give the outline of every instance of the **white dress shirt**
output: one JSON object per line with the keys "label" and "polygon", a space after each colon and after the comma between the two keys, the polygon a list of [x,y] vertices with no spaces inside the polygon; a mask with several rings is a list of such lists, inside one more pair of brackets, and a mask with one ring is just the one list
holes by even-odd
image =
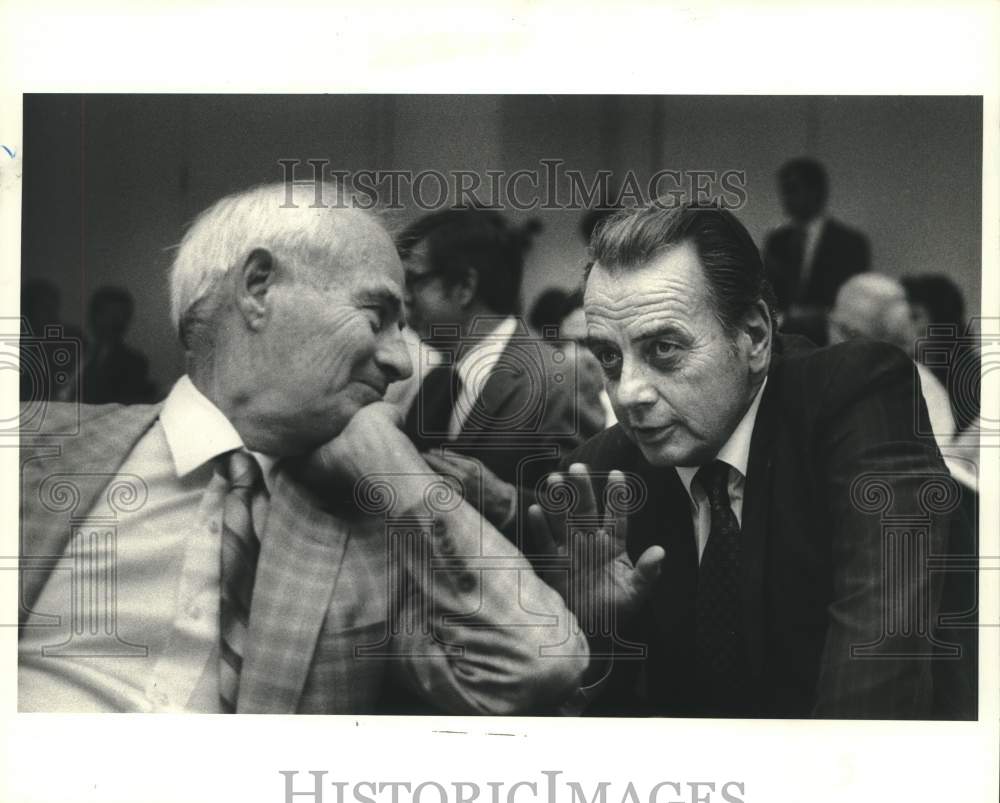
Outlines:
{"label": "white dress shirt", "polygon": [[812,272],[813,263],[817,249],[825,227],[827,218],[821,214],[806,224],[802,271],[801,279],[803,284],[808,280]]}
{"label": "white dress shirt", "polygon": [[[147,501],[138,511],[118,515],[115,540],[90,540],[88,530],[75,532],[66,550],[91,577],[108,565],[116,570],[112,601],[116,626],[110,635],[102,630],[86,641],[88,655],[43,655],[43,649],[70,639],[72,582],[70,571],[52,571],[31,616],[59,615],[60,628],[26,627],[19,645],[19,711],[218,711],[218,656],[221,526],[226,483],[214,470],[213,458],[244,445],[228,419],[184,376],[174,385],[156,422],[127,457],[119,474],[138,476],[148,489]],[[262,534],[267,510],[266,494],[255,496],[253,514],[256,532]],[[256,454],[267,488],[272,483],[275,459]]]}
{"label": "white dress shirt", "polygon": [[[742,512],[748,460],[752,435],[766,381],[766,377],[752,403],[736,428],[715,458],[729,465],[728,490],[731,508],[738,521],[742,526]],[[691,508],[699,560],[700,561],[710,534],[711,520],[711,510],[707,494],[700,484],[693,481],[700,467],[685,467],[677,466],[676,470],[691,500]]]}

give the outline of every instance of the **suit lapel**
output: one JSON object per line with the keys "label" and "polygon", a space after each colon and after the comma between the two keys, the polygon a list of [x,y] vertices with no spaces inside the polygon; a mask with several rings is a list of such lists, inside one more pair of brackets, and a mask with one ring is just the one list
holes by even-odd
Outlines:
{"label": "suit lapel", "polygon": [[62,557],[72,535],[72,520],[84,518],[95,506],[135,446],[157,419],[162,405],[108,406],[76,423],[77,406],[66,405],[72,419],[58,436],[23,436],[21,446],[21,598],[19,621],[23,624],[51,571],[51,561]]}
{"label": "suit lapel", "polygon": [[649,603],[652,623],[659,634],[675,632],[684,626],[696,593],[697,557],[693,523],[690,512],[690,500],[675,469],[671,467],[658,468],[650,465],[635,445],[629,442],[623,459],[615,462],[622,470],[635,476],[645,485],[645,503],[629,518],[627,542],[628,557],[634,562],[649,547],[660,544],[666,552],[661,575],[652,591]]}
{"label": "suit lapel", "polygon": [[331,602],[349,535],[349,529],[343,521],[316,508],[283,472],[279,471],[274,484],[253,593],[247,648],[242,671],[237,709],[238,713],[295,713],[312,663],[319,634]]}
{"label": "suit lapel", "polygon": [[507,409],[509,401],[518,390],[524,371],[524,366],[527,356],[517,353],[522,350],[512,338],[507,344],[489,375],[473,405],[470,413],[465,419],[460,430],[463,443],[469,443],[478,436],[495,435],[498,431],[496,422],[501,421],[508,415]]}
{"label": "suit lapel", "polygon": [[773,479],[773,461],[772,440],[779,424],[778,417],[777,388],[780,381],[780,359],[776,356],[760,406],[751,439],[743,504],[740,543],[740,586],[744,628],[751,668],[757,676],[763,669],[763,641],[762,624],[764,620],[763,600],[764,565],[768,544],[769,525],[768,517]]}

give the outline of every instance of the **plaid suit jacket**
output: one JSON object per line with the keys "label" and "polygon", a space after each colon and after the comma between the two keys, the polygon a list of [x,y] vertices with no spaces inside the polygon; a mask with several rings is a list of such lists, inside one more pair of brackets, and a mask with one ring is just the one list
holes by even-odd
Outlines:
{"label": "plaid suit jacket", "polygon": [[[443,712],[509,714],[555,705],[575,690],[588,658],[586,644],[579,638],[565,640],[560,655],[544,654],[543,645],[559,641],[556,631],[567,632],[573,620],[557,595],[536,577],[525,560],[492,527],[481,525],[484,550],[495,544],[515,572],[434,571],[433,582],[410,581],[410,594],[399,597],[389,581],[385,519],[349,511],[336,515],[318,509],[279,468],[274,483],[256,579],[237,709],[239,713],[384,713],[387,694],[397,683]],[[21,474],[21,553],[20,621],[22,628],[48,577],[70,540],[73,516],[80,517],[127,486],[129,479],[118,474],[123,461],[157,418],[159,406],[86,406],[50,404],[28,422],[22,413]],[[410,564],[404,564],[399,577],[419,575]],[[61,477],[70,480],[57,492],[50,480]],[[528,623],[525,610],[537,614]],[[464,510],[466,524],[473,512]]]}

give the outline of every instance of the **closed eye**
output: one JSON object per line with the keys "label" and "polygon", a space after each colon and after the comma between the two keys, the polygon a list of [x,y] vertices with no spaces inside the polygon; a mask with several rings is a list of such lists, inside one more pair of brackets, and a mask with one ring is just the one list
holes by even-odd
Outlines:
{"label": "closed eye", "polygon": [[364,309],[369,318],[369,321],[373,332],[377,333],[381,332],[385,324],[385,309],[381,306],[367,306]]}

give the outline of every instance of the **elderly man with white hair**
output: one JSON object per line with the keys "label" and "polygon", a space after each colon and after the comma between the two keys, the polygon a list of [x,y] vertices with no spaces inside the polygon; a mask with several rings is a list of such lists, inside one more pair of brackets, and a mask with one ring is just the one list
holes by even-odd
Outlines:
{"label": "elderly man with white hair", "polygon": [[586,643],[557,593],[541,582],[520,553],[433,473],[401,431],[383,396],[389,384],[410,374],[411,366],[400,332],[403,271],[392,241],[375,217],[354,208],[313,208],[315,190],[273,184],[226,197],[201,215],[182,240],[171,274],[171,313],[185,351],[187,371],[160,406],[46,406],[41,423],[23,421],[19,709],[56,711],[358,713],[382,711],[412,693],[442,712],[507,714],[555,707],[576,689],[588,657]]}
{"label": "elderly man with white hair", "polygon": [[[896,279],[879,273],[863,273],[850,278],[838,291],[836,302],[828,320],[829,343],[834,344],[861,337],[888,342],[900,348],[912,359],[918,334],[912,321],[910,308],[903,285]],[[919,377],[922,394],[927,407],[930,426],[938,446],[942,449],[952,441],[955,433],[955,426],[947,391],[931,371],[915,360],[914,365]]]}

